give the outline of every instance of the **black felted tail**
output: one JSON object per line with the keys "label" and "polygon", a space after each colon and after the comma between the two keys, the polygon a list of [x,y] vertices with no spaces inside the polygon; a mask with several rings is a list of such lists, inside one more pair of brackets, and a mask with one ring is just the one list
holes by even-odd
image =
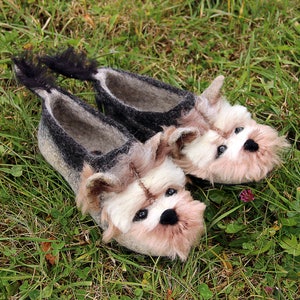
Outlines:
{"label": "black felted tail", "polygon": [[46,65],[51,69],[57,73],[61,74],[65,76],[82,80],[93,80],[93,74],[97,73],[97,64],[96,60],[88,59],[84,52],[76,52],[73,47],[69,47],[68,49],[61,53],[54,55],[55,56],[48,55],[40,57],[40,61]]}
{"label": "black felted tail", "polygon": [[37,89],[44,89],[48,91],[54,86],[54,80],[48,72],[47,68],[43,66],[38,62],[34,62],[31,52],[25,52],[19,56],[12,59],[15,65],[14,66],[16,76],[19,81],[28,88],[34,92]]}

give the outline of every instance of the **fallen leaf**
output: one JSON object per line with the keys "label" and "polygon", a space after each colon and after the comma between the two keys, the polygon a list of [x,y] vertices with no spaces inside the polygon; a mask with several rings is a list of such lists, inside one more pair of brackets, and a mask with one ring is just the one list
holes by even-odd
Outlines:
{"label": "fallen leaf", "polygon": [[221,261],[224,267],[225,271],[227,275],[228,276],[232,275],[233,271],[233,267],[228,257],[224,251],[223,253],[223,259]]}
{"label": "fallen leaf", "polygon": [[172,291],[173,290],[169,289],[167,291],[167,296],[166,300],[174,300],[174,298],[172,296]]}
{"label": "fallen leaf", "polygon": [[33,49],[33,45],[30,43],[25,43],[27,44],[23,45],[23,49],[26,50],[32,50]]}
{"label": "fallen leaf", "polygon": [[275,221],[272,228],[274,231],[279,231],[282,227],[282,225],[277,223],[279,222],[277,221]]}
{"label": "fallen leaf", "polygon": [[83,17],[86,23],[90,25],[93,29],[95,28],[95,24],[92,18],[89,14],[85,14]]}
{"label": "fallen leaf", "polygon": [[[55,265],[58,261],[58,255],[54,255],[50,252],[53,250],[52,245],[53,242],[42,242],[41,244],[41,248],[44,253],[46,253],[45,255],[46,261],[52,265]],[[49,240],[54,240],[53,238],[49,238]]]}

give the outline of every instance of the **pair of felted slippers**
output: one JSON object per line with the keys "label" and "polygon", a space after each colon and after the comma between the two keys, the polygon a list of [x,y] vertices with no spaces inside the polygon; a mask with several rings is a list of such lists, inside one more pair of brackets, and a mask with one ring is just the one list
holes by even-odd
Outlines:
{"label": "pair of felted slippers", "polygon": [[[66,76],[93,81],[97,94],[98,112],[76,97],[58,87],[44,66],[40,63],[35,64],[28,57],[14,58],[16,74],[20,82],[42,98],[42,115],[38,133],[39,148],[45,158],[68,182],[77,196],[77,203],[83,212],[89,213],[104,230],[103,236],[104,242],[114,239],[127,248],[144,254],[186,258],[191,248],[198,240],[203,231],[204,226],[203,215],[206,205],[193,199],[189,192],[185,190],[185,174],[191,174],[212,182],[229,183],[249,182],[262,179],[280,161],[279,156],[281,150],[286,147],[286,141],[272,128],[256,123],[244,107],[237,105],[232,106],[219,94],[224,78],[220,75],[199,97],[151,78],[109,68],[97,68],[96,62],[71,49],[54,56],[44,56],[40,60],[51,69]],[[103,108],[106,115],[101,114]]]}
{"label": "pair of felted slippers", "polygon": [[[280,163],[280,153],[287,145],[285,137],[279,137],[277,132],[271,127],[259,124],[253,120],[246,108],[240,105],[230,105],[221,94],[224,77],[219,75],[199,97],[187,91],[179,89],[154,79],[120,70],[105,67],[97,69],[97,61],[88,58],[82,53],[76,52],[72,47],[57,55],[41,57],[41,61],[54,71],[65,76],[93,82],[96,92],[96,100],[99,111],[105,111],[105,114],[124,126],[138,141],[145,142],[159,131],[169,132],[169,144],[178,144],[180,152],[173,151],[173,157],[181,168],[188,174],[217,183],[234,184],[258,181],[266,177],[273,168]],[[174,126],[181,131],[173,133]]]}

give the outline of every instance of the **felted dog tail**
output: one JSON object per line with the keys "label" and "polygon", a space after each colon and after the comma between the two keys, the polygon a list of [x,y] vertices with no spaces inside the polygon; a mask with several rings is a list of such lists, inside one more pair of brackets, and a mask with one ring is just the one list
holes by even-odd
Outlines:
{"label": "felted dog tail", "polygon": [[61,53],[51,56],[52,55],[47,55],[40,57],[40,61],[46,65],[51,69],[57,73],[59,73],[65,76],[81,80],[93,80],[93,74],[97,73],[97,61],[90,59],[82,52],[77,52],[73,47],[69,47],[68,49]]}
{"label": "felted dog tail", "polygon": [[49,74],[48,69],[39,62],[33,61],[33,57],[31,52],[25,52],[18,57],[11,58],[14,63],[14,68],[16,76],[20,83],[21,83],[35,93],[35,90],[40,89],[44,89],[49,92],[54,85],[54,78]]}

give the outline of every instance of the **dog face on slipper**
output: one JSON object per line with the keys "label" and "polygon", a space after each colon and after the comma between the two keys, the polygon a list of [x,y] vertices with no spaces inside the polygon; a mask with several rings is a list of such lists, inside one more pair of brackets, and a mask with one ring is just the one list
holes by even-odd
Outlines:
{"label": "dog face on slipper", "polygon": [[95,172],[89,165],[85,165],[82,173],[77,202],[82,211],[90,213],[93,217],[104,230],[103,240],[107,242],[114,239],[124,246],[139,253],[157,256],[167,256],[173,258],[177,256],[185,260],[191,248],[198,240],[204,229],[203,215],[205,208],[204,204],[193,199],[188,191],[184,188],[186,179],[182,170],[173,163],[172,159],[168,156],[169,148],[162,138],[162,134],[158,133],[145,144],[137,144],[131,149],[129,154],[123,157],[116,166],[107,172]]}
{"label": "dog face on slipper", "polygon": [[[178,130],[175,135],[170,128],[169,132],[171,144],[178,143],[180,137],[181,147],[181,152],[176,155],[175,159],[177,164],[183,168],[185,172],[200,178],[214,182],[231,184],[258,181],[262,179],[277,165],[281,162],[280,157],[281,152],[289,146],[285,138],[278,135],[277,131],[268,126],[259,124],[251,118],[250,114],[245,107],[238,105],[231,106],[220,93],[224,78],[223,76],[219,76],[212,83],[198,98],[194,109],[180,119],[181,126],[193,127],[198,129],[198,134],[193,130],[189,133],[185,130],[185,139],[178,135]],[[190,135],[190,139],[186,137]]]}

